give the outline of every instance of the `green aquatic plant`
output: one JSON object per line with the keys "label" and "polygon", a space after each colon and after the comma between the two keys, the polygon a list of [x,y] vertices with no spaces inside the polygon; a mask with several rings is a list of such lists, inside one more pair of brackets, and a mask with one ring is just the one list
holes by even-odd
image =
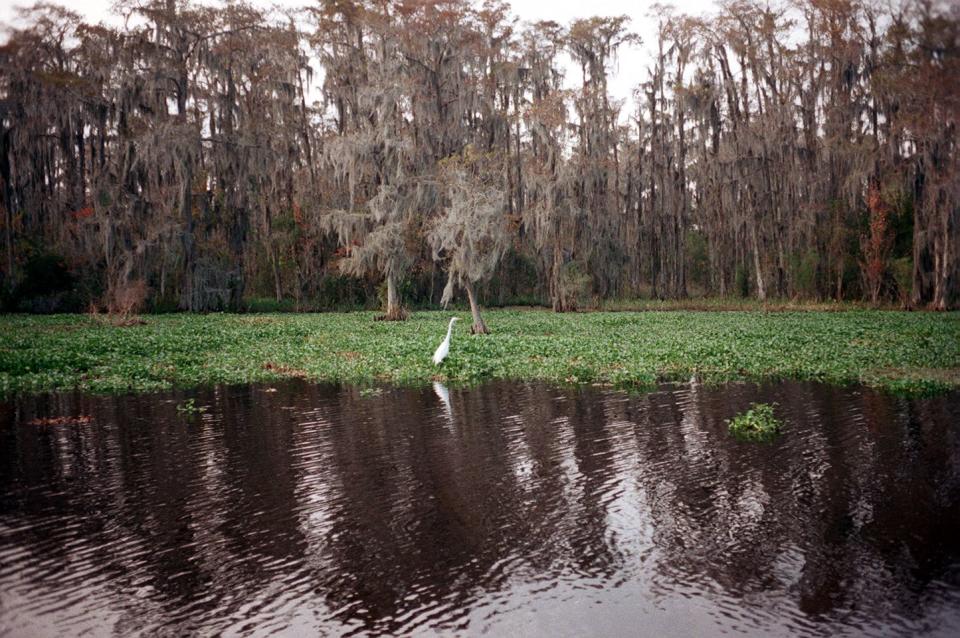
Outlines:
{"label": "green aquatic plant", "polygon": [[190,398],[181,403],[176,406],[177,411],[182,414],[189,415],[194,415],[205,411],[207,409],[203,406],[197,406],[195,402],[195,398]]}
{"label": "green aquatic plant", "polygon": [[749,409],[733,418],[729,423],[729,431],[739,438],[751,440],[768,440],[773,438],[782,431],[783,422],[774,415],[774,404],[758,403],[752,403]]}
{"label": "green aquatic plant", "polygon": [[385,384],[426,385],[435,379],[450,384],[471,384],[493,379],[608,385],[624,389],[649,388],[662,381],[687,381],[694,372],[704,384],[791,379],[838,384],[859,383],[912,395],[960,388],[960,313],[917,313],[889,311],[797,312],[710,311],[554,313],[543,310],[488,310],[484,316],[493,333],[482,336],[456,335],[447,360],[438,369],[430,357],[447,328],[450,312],[415,312],[407,322],[375,322],[373,312],[309,314],[181,314],[151,315],[147,324],[116,328],[73,315],[34,316],[0,315],[0,395],[76,389],[93,394],[154,391],[212,385],[275,381],[298,378],[371,387]]}

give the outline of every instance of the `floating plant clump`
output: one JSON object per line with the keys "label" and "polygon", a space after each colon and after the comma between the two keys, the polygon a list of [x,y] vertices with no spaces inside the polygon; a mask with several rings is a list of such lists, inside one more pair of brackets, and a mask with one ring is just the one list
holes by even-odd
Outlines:
{"label": "floating plant clump", "polygon": [[783,422],[774,415],[774,404],[758,403],[752,403],[750,408],[730,421],[728,430],[738,437],[750,440],[770,440],[782,432]]}

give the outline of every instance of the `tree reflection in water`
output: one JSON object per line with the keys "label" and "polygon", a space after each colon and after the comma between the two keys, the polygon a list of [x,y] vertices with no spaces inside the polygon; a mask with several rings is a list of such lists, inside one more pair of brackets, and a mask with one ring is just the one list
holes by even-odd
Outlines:
{"label": "tree reflection in water", "polygon": [[[67,395],[27,398],[0,408],[0,631],[174,631],[302,631],[394,633],[434,630],[561,634],[634,632],[638,626],[690,633],[722,627],[757,633],[770,631],[955,632],[960,626],[960,445],[955,424],[960,395],[908,402],[864,389],[802,384],[664,387],[647,395],[502,382],[475,388],[388,389],[372,395],[355,388],[292,383],[277,386],[216,388],[191,394],[207,411],[192,417],[176,412],[182,394],[97,398]],[[772,444],[743,443],[728,436],[725,421],[755,401],[776,402],[787,430]],[[93,422],[50,426],[29,425],[32,418],[91,414]]]}

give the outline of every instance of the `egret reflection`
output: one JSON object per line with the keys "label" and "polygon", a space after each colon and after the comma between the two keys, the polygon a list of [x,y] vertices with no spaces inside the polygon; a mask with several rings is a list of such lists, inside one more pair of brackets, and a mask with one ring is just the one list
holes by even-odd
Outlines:
{"label": "egret reflection", "polygon": [[444,412],[451,426],[453,425],[453,419],[452,408],[448,388],[440,382],[434,381],[432,384],[434,392],[440,400],[443,406]]}

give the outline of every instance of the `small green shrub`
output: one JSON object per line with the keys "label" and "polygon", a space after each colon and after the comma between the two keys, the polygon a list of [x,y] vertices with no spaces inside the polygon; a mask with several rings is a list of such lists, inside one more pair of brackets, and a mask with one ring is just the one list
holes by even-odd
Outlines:
{"label": "small green shrub", "polygon": [[29,256],[23,268],[23,278],[6,303],[13,311],[40,314],[46,314],[66,312],[77,312],[81,307],[74,290],[76,279],[69,269],[64,256],[40,250],[38,250]]}
{"label": "small green shrub", "polygon": [[744,266],[740,265],[735,269],[734,284],[734,289],[737,295],[742,298],[747,298],[750,294],[750,285],[749,272]]}
{"label": "small green shrub", "polygon": [[795,254],[792,259],[792,267],[795,292],[801,297],[809,299],[816,298],[818,291],[819,254],[814,250],[810,250],[802,254]]}
{"label": "small green shrub", "polygon": [[539,270],[536,258],[511,247],[503,257],[497,270],[487,283],[481,287],[481,298],[483,306],[542,305],[547,303],[543,298],[539,282]]}
{"label": "small green shrub", "polygon": [[253,313],[291,313],[296,311],[294,299],[284,299],[278,302],[275,298],[265,297],[254,297],[246,300],[246,311]]}
{"label": "small green shrub", "polygon": [[710,276],[710,267],[708,245],[705,235],[701,231],[689,230],[686,235],[685,250],[685,257],[687,262],[688,286],[701,290],[709,290],[711,285]]}
{"label": "small green shrub", "polygon": [[736,416],[729,424],[729,431],[738,437],[751,440],[769,440],[781,432],[783,423],[774,414],[774,404],[753,403],[747,411]]}
{"label": "small green shrub", "polygon": [[575,261],[564,264],[561,269],[559,294],[564,308],[570,310],[584,309],[589,306],[591,278],[580,263]]}
{"label": "small green shrub", "polygon": [[897,294],[897,298],[901,305],[906,305],[910,300],[912,289],[913,263],[911,257],[903,257],[895,259],[891,262],[891,269],[893,277],[896,282]]}
{"label": "small green shrub", "polygon": [[377,308],[376,300],[371,292],[369,283],[363,279],[336,273],[328,273],[321,277],[316,287],[314,304],[318,310],[334,310],[373,309]]}
{"label": "small green shrub", "polygon": [[195,398],[190,398],[179,404],[176,407],[177,412],[183,415],[194,415],[206,411],[206,406],[197,406],[195,402]]}

